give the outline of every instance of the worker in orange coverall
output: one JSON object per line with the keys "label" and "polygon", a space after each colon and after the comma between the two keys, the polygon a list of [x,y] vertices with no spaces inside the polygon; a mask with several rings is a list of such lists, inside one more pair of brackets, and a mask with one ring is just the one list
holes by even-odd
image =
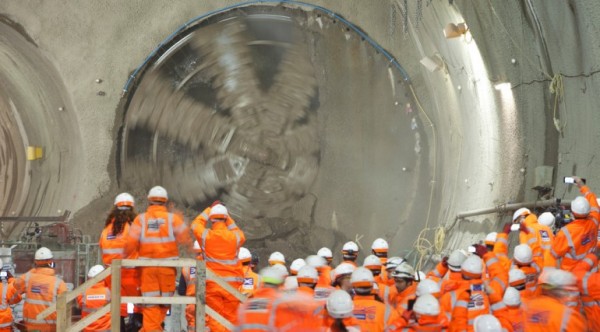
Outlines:
{"label": "worker in orange coverall", "polygon": [[[137,215],[134,205],[134,198],[128,193],[122,193],[116,196],[113,207],[110,212],[105,222],[105,227],[100,235],[99,244],[102,255],[102,261],[105,266],[111,266],[113,259],[137,259],[138,255],[137,251],[132,252],[128,255],[124,255],[129,236],[129,231],[132,223]],[[121,269],[121,296],[141,296],[140,288],[139,272],[136,267],[127,267]],[[141,308],[138,304],[134,306],[134,311],[130,319],[128,328],[125,325],[125,319],[128,315],[127,308],[127,303],[121,303],[121,330],[136,330],[142,327],[142,319]],[[109,276],[106,280],[107,287],[111,288],[111,279]]]}
{"label": "worker in orange coverall", "polygon": [[[208,220],[212,222],[211,228],[207,228],[206,222],[202,214],[196,218],[193,224],[193,232],[200,245],[207,268],[211,270],[235,289],[239,289],[244,281],[244,274],[242,264],[238,258],[239,251],[246,239],[244,233],[237,226],[224,205],[217,203],[210,208],[208,214]],[[206,304],[229,321],[235,323],[236,315],[240,301],[233,295],[214,282],[207,280],[206,285]],[[226,331],[228,330],[215,320],[209,320],[208,325],[211,332]]]}
{"label": "worker in orange coverall", "polygon": [[524,330],[528,332],[567,331],[587,331],[585,319],[578,311],[571,308],[564,304],[564,300],[570,296],[570,292],[576,289],[577,280],[572,273],[563,270],[550,268],[544,270],[538,281],[542,289],[542,295],[531,299],[522,304],[525,313]]}
{"label": "worker in orange coverall", "polygon": [[[167,209],[168,195],[166,189],[160,186],[155,186],[149,192],[148,197],[149,205],[145,213],[138,214],[130,228],[129,239],[126,248],[126,255],[137,250],[139,255],[139,259],[152,259],[175,260],[179,258],[178,244],[182,244],[188,253],[192,253],[192,243],[189,234],[189,229],[179,214],[170,213]],[[141,290],[142,296],[153,297],[170,297],[174,295],[176,278],[176,269],[171,267],[140,267]],[[162,324],[171,306],[167,305],[147,304],[142,308],[143,322],[143,331],[163,331]]]}
{"label": "worker in orange coverall", "polygon": [[576,197],[571,203],[571,211],[576,219],[560,229],[556,235],[552,247],[552,254],[557,259],[561,259],[560,268],[564,270],[571,271],[579,261],[583,260],[588,254],[596,252],[598,235],[598,227],[600,218],[599,207],[596,199],[596,195],[583,183],[582,179],[578,177],[574,177],[575,181],[581,192],[585,197],[581,196]]}

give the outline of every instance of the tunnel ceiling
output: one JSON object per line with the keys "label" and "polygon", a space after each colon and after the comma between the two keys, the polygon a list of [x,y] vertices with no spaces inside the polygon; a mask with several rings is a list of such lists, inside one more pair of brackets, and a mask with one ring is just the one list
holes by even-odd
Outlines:
{"label": "tunnel ceiling", "polygon": [[[251,239],[278,241],[318,232],[320,245],[334,245],[337,233],[347,237],[384,235],[397,240],[414,238],[419,230],[402,227],[413,211],[429,198],[428,146],[417,115],[407,104],[411,99],[401,73],[376,49],[348,25],[318,11],[266,6],[253,6],[231,10],[211,17],[180,33],[147,64],[127,97],[118,164],[121,184],[128,188],[164,184],[173,200],[197,211],[219,198],[225,202]],[[372,222],[380,223],[378,234],[373,234]],[[295,241],[295,245],[305,248],[314,244]]]}

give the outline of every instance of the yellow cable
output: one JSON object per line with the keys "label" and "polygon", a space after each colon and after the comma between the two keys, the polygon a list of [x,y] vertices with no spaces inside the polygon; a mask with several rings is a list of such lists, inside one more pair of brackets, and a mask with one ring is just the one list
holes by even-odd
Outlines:
{"label": "yellow cable", "polygon": [[566,121],[561,125],[560,121],[557,117],[557,112],[559,103],[562,99],[564,94],[564,90],[563,77],[561,74],[555,74],[552,80],[549,88],[551,93],[555,95],[553,111],[553,122],[556,129],[560,134],[566,126]]}

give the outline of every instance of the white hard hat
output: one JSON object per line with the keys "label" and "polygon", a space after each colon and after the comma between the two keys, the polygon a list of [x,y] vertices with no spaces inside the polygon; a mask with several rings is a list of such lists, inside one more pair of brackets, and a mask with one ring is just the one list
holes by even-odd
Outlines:
{"label": "white hard hat", "polygon": [[105,268],[101,265],[96,265],[92,267],[91,267],[88,273],[88,278],[92,278],[96,276],[103,271],[104,271]]}
{"label": "white hard hat", "polygon": [[499,321],[495,316],[488,314],[483,314],[485,315],[480,315],[475,318],[473,325],[475,332],[502,332],[503,329]]}
{"label": "white hard hat", "polygon": [[420,282],[419,282],[416,288],[416,293],[417,297],[428,294],[432,295],[436,297],[439,297],[441,290],[440,285],[436,282],[430,279],[424,279]]}
{"label": "white hard hat", "polygon": [[353,287],[358,288],[364,288],[373,287],[374,279],[372,272],[368,269],[363,267],[357,267],[353,273],[352,271],[351,279],[351,283]]}
{"label": "white hard hat", "polygon": [[342,290],[336,290],[329,295],[326,302],[326,306],[328,314],[333,318],[340,319],[352,317],[353,313],[354,306],[353,301],[351,297],[346,291]]}
{"label": "white hard hat", "polygon": [[242,247],[239,249],[238,258],[242,263],[251,261],[252,257],[251,252],[246,248],[244,247]]}
{"label": "white hard hat", "polygon": [[388,252],[389,247],[387,241],[381,238],[377,238],[372,244],[371,249],[376,252]]}
{"label": "white hard hat", "polygon": [[514,268],[509,271],[509,285],[514,287],[515,286],[523,284],[526,282],[526,277],[525,272],[518,268]]}
{"label": "white hard hat", "polygon": [[148,200],[153,201],[159,201],[166,202],[168,199],[168,195],[166,189],[160,186],[156,186],[152,188],[151,188],[148,194]]}
{"label": "white hard hat", "polygon": [[354,242],[352,241],[348,241],[350,242],[347,242],[343,245],[342,252],[347,252],[351,251],[355,253],[358,253],[359,251],[358,245]]}
{"label": "white hard hat", "polygon": [[514,250],[513,257],[517,263],[524,264],[529,264],[532,262],[533,256],[532,249],[526,244],[520,244],[516,246]]}
{"label": "white hard hat", "polygon": [[45,247],[40,247],[35,253],[34,259],[37,260],[48,260],[53,258],[53,254],[52,254],[51,250]]}
{"label": "white hard hat", "polygon": [[288,291],[296,290],[299,286],[298,285],[297,277],[295,276],[288,276],[285,280],[283,286],[283,290]]}
{"label": "white hard hat", "polygon": [[353,264],[347,263],[340,263],[334,270],[334,272],[333,279],[336,280],[340,277],[344,275],[349,275],[353,273],[356,269],[356,268]]}
{"label": "white hard hat", "polygon": [[512,220],[513,222],[517,220],[519,217],[524,216],[531,214],[531,212],[529,209],[525,208],[521,208],[517,210],[516,210],[513,215]]}
{"label": "white hard hat", "polygon": [[281,264],[275,264],[270,267],[272,267],[277,270],[281,273],[286,277],[290,274],[289,273],[285,265]]}
{"label": "white hard hat", "polygon": [[462,263],[461,268],[461,272],[465,275],[475,278],[480,278],[483,270],[483,266],[481,258],[475,255],[471,255]]}
{"label": "white hard hat", "polygon": [[317,255],[327,259],[331,259],[333,256],[333,255],[330,249],[326,247],[322,247],[324,248],[319,249],[317,253]]}
{"label": "white hard hat", "polygon": [[590,205],[587,199],[586,199],[582,196],[577,196],[571,203],[571,210],[575,216],[582,217],[584,217],[588,215],[590,211]]}
{"label": "white hard hat", "polygon": [[386,263],[386,270],[394,269],[399,265],[406,261],[403,258],[399,257],[391,257],[390,259],[389,257]]}
{"label": "white hard hat", "polygon": [[318,281],[318,274],[317,270],[313,267],[308,265],[305,265],[298,271],[297,278],[298,283],[305,283],[310,284],[317,283]]}
{"label": "white hard hat", "polygon": [[427,294],[418,297],[415,302],[413,308],[414,312],[421,315],[430,316],[438,316],[440,313],[440,305],[438,299],[431,295]]}
{"label": "white hard hat", "polygon": [[117,195],[114,202],[114,205],[118,207],[134,207],[134,200],[133,196],[128,193],[122,193],[118,195]]}
{"label": "white hard hat", "polygon": [[516,288],[512,287],[508,287],[505,292],[503,298],[503,302],[508,306],[516,307],[520,305],[521,304],[521,300],[520,293]]}
{"label": "white hard hat", "polygon": [[285,274],[279,269],[274,267],[266,267],[259,272],[259,274],[263,283],[266,283],[275,285],[279,285],[283,283],[285,278],[286,278]]}
{"label": "white hard hat", "polygon": [[368,268],[374,270],[372,269],[378,270],[376,269],[381,269],[382,264],[380,259],[377,256],[373,255],[369,255],[364,259],[363,266],[364,267]]}
{"label": "white hard hat", "polygon": [[317,255],[311,255],[306,258],[306,264],[312,266],[317,269],[319,269],[327,265],[326,259],[322,257]]}
{"label": "white hard hat", "polygon": [[398,265],[395,269],[391,274],[392,277],[395,278],[410,279],[414,280],[414,276],[415,272],[414,268],[404,261],[402,264]]}
{"label": "white hard hat", "polygon": [[283,254],[277,251],[271,254],[268,260],[268,261],[270,265],[279,264],[285,264],[285,258]]}
{"label": "white hard hat", "polygon": [[551,268],[545,268],[539,277],[538,283],[560,288],[567,288],[572,289],[576,284],[576,279],[574,275],[570,272],[561,269]]}
{"label": "white hard hat", "polygon": [[306,265],[307,265],[304,259],[300,258],[298,258],[293,261],[290,266],[290,270],[292,274],[293,275],[297,274],[302,267]]}
{"label": "white hard hat", "polygon": [[223,205],[221,204],[217,204],[213,206],[212,206],[209,213],[209,219],[214,221],[215,220],[226,220],[229,216],[227,208]]}
{"label": "white hard hat", "polygon": [[554,225],[555,221],[555,216],[550,212],[543,212],[538,218],[538,223],[546,226],[551,227]]}
{"label": "white hard hat", "polygon": [[486,245],[494,245],[496,241],[497,237],[497,232],[492,232],[488,234],[487,234],[484,241]]}
{"label": "white hard hat", "polygon": [[466,260],[467,256],[462,250],[457,249],[453,251],[450,255],[448,259],[448,266],[451,271],[457,272],[461,270],[461,266],[464,261]]}

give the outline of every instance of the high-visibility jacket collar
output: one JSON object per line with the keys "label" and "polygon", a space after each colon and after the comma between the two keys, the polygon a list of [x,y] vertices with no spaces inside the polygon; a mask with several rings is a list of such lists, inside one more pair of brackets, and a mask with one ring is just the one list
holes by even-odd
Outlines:
{"label": "high-visibility jacket collar", "polygon": [[226,223],[224,222],[213,222],[212,225],[211,229],[214,230],[221,230],[228,229]]}
{"label": "high-visibility jacket collar", "polygon": [[418,324],[421,326],[426,325],[430,325],[439,324],[443,322],[443,316],[441,315],[432,316],[426,315],[421,315],[418,319]]}
{"label": "high-visibility jacket collar", "polygon": [[356,300],[375,300],[375,296],[373,295],[360,295],[356,294],[353,299]]}
{"label": "high-visibility jacket collar", "polygon": [[149,207],[148,205],[147,212],[149,212],[149,213],[162,211],[163,212],[168,212],[167,207],[163,205],[150,205]]}
{"label": "high-visibility jacket collar", "polygon": [[50,276],[54,276],[55,275],[55,271],[53,268],[45,267],[39,267],[37,268],[33,268],[31,272],[33,273],[46,275]]}

